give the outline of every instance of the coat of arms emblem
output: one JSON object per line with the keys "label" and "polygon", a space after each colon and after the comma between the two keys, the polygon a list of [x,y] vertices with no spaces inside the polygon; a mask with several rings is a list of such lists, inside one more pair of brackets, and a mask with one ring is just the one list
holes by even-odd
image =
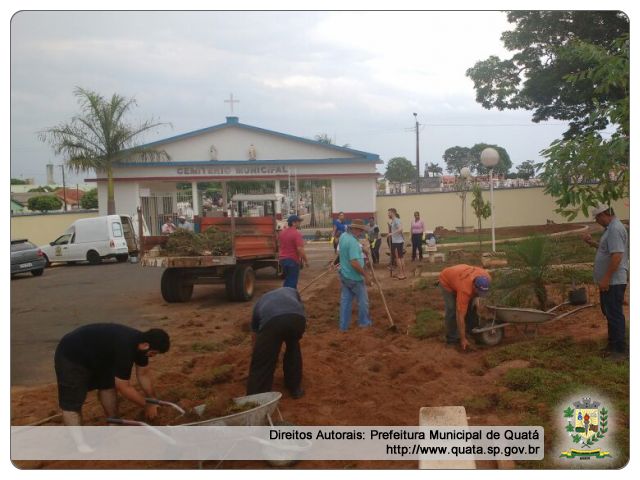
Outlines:
{"label": "coat of arms emblem", "polygon": [[561,457],[570,458],[580,457],[582,458],[589,457],[602,458],[611,456],[610,453],[599,448],[594,448],[598,442],[604,438],[608,431],[608,420],[609,412],[600,402],[594,401],[590,397],[586,397],[568,406],[563,412],[563,416],[566,420],[566,424],[565,429],[574,444],[579,444],[579,448],[573,448],[568,451],[561,452]]}

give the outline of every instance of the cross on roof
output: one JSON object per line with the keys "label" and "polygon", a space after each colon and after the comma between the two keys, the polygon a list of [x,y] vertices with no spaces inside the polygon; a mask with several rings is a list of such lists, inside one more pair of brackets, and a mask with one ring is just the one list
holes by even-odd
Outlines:
{"label": "cross on roof", "polygon": [[229,100],[224,100],[224,103],[228,103],[230,104],[231,114],[233,114],[233,104],[235,103],[239,103],[239,100],[234,100],[233,95],[231,92]]}

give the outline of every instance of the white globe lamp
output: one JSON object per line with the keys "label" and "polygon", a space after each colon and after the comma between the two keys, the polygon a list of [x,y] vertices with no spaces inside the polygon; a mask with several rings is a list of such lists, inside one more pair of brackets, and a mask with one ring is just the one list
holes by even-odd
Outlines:
{"label": "white globe lamp", "polygon": [[482,150],[480,158],[482,165],[489,169],[490,177],[490,199],[491,207],[492,229],[492,250],[495,254],[495,225],[494,206],[493,183],[493,169],[498,163],[500,159],[499,153],[493,148],[489,147]]}

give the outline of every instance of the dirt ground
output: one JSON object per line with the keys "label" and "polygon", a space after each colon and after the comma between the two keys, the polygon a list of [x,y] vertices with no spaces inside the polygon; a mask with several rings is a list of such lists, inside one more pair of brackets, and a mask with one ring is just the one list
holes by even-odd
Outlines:
{"label": "dirt ground", "polygon": [[[554,223],[552,224],[532,226],[504,227],[496,228],[496,237],[501,239],[522,237],[534,234],[539,234],[546,235],[578,229],[583,224]],[[458,237],[462,234],[453,230],[442,229],[437,233],[445,238],[448,237]],[[473,235],[478,235],[477,227],[474,232],[468,234],[470,242],[474,241]],[[491,233],[491,227],[485,226],[479,233]]]}
{"label": "dirt ground", "polygon": [[[521,361],[503,363],[492,369],[483,369],[483,359],[491,349],[477,345],[467,354],[445,345],[442,336],[420,340],[408,334],[418,312],[426,307],[443,312],[444,304],[437,288],[419,286],[420,279],[410,277],[402,281],[390,277],[384,265],[379,265],[376,271],[398,328],[397,332],[388,331],[389,325],[381,299],[375,287],[369,289],[373,328],[358,329],[355,310],[350,330],[345,333],[338,332],[339,280],[334,273],[325,276],[303,293],[308,322],[306,332],[301,342],[304,361],[304,397],[295,401],[286,394],[280,367],[276,372],[273,390],[284,392],[279,407],[285,419],[297,425],[417,425],[419,408],[427,406],[462,405],[470,398],[493,395],[501,387],[496,384],[509,368],[522,367]],[[210,400],[244,395],[251,353],[250,316],[252,303],[230,304],[221,299],[210,304],[194,303],[167,305],[156,294],[140,299],[142,311],[170,333],[172,341],[171,351],[152,360],[158,395],[165,399],[179,402],[185,409]],[[11,388],[12,425],[24,425],[57,413],[57,396],[55,384]],[[575,338],[602,339],[606,337],[606,325],[598,308],[590,308],[556,323],[540,326],[539,333],[561,337],[570,334]],[[417,468],[417,462],[358,461],[348,462],[304,461],[293,468]],[[115,468],[112,462],[76,462],[44,461],[23,463],[26,468]],[[470,415],[469,425],[521,425],[520,411],[499,417],[494,414],[478,416]],[[117,468],[195,468],[194,462],[118,462]],[[104,425],[102,410],[92,393],[83,412],[86,425]],[[322,271],[322,261],[302,272],[300,286],[304,285]],[[266,468],[263,462],[225,462],[220,468]],[[125,401],[121,405],[122,417],[140,418],[140,409]],[[522,333],[508,327],[503,344],[523,341]],[[333,255],[329,247],[323,245],[317,255],[328,260]],[[478,468],[496,468],[496,462],[478,462]],[[218,466],[213,463],[205,468]]]}

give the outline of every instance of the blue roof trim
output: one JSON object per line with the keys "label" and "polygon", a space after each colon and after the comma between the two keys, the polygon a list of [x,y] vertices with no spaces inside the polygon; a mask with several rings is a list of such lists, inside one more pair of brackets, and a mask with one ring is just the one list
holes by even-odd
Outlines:
{"label": "blue roof trim", "polygon": [[361,163],[380,163],[373,159],[357,157],[351,158],[336,158],[314,159],[267,160],[208,160],[204,161],[200,160],[194,161],[175,161],[153,162],[120,162],[114,165],[114,168],[121,167],[138,167],[179,166],[209,166],[242,165],[251,166],[260,165],[307,164],[338,164]]}
{"label": "blue roof trim", "polygon": [[266,134],[277,136],[291,140],[332,149],[343,152],[355,154],[371,160],[380,160],[379,155],[372,153],[320,142],[302,137],[296,136],[275,131],[236,122],[237,117],[234,117],[236,120],[213,126],[174,136],[142,145],[141,147],[149,148],[180,140],[186,139],[206,133],[212,132],[226,128],[230,128],[235,127]]}

